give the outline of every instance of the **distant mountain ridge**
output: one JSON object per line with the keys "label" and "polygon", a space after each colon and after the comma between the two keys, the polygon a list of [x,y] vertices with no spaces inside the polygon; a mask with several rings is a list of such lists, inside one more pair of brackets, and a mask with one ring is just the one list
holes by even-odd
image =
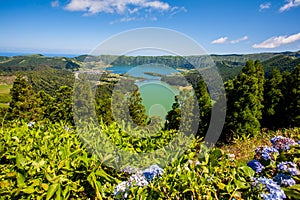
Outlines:
{"label": "distant mountain ridge", "polygon": [[202,62],[204,57],[208,60],[212,59],[215,63],[221,74],[223,79],[227,80],[232,78],[237,75],[248,60],[260,60],[262,63],[267,76],[275,67],[282,71],[292,71],[300,62],[300,51],[295,52],[262,53],[250,54],[237,54],[219,55],[213,54],[209,56],[188,56],[184,57],[176,56],[128,56],[106,55],[95,56],[89,55],[81,55],[73,58],[59,57],[47,57],[40,54],[37,54],[25,56],[0,56],[0,72],[5,73],[13,73],[19,71],[38,71],[45,68],[61,69],[71,71],[75,71],[81,68],[91,68],[102,67],[106,65],[127,66],[136,66],[145,64],[156,63],[163,64],[169,67],[191,69],[195,67],[189,62],[196,63],[200,61]]}

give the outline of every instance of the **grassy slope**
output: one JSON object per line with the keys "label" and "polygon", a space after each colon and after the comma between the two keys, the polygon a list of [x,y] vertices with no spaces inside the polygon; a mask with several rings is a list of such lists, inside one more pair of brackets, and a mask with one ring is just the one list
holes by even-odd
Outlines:
{"label": "grassy slope", "polygon": [[0,87],[0,107],[8,107],[10,100],[10,90],[12,86],[13,85],[1,84]]}
{"label": "grassy slope", "polygon": [[277,135],[279,135],[291,138],[299,142],[300,138],[300,127],[297,128],[287,129],[286,129],[274,131],[262,131],[258,137],[250,138],[239,139],[235,140],[232,144],[226,145],[220,148],[226,152],[236,155],[235,156],[236,160],[240,161],[245,163],[252,159],[255,154],[255,149],[260,146],[271,146],[270,139]]}

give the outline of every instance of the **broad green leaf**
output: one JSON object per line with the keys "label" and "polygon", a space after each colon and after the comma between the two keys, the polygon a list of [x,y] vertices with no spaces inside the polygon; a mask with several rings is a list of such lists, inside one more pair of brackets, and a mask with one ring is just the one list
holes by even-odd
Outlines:
{"label": "broad green leaf", "polygon": [[47,192],[46,200],[48,200],[52,198],[52,197],[58,189],[59,185],[58,183],[53,183],[55,184],[52,184],[49,188]]}
{"label": "broad green leaf", "polygon": [[21,188],[25,185],[24,181],[25,183],[25,178],[24,177],[21,173],[17,173],[16,179],[17,177],[17,183],[19,188]]}
{"label": "broad green leaf", "polygon": [[35,190],[33,186],[30,186],[26,188],[21,191],[25,193],[27,194],[31,194],[35,192]]}
{"label": "broad green leaf", "polygon": [[249,177],[253,177],[255,175],[255,171],[251,168],[247,166],[243,166],[239,168],[246,174],[244,175],[247,175]]}
{"label": "broad green leaf", "polygon": [[16,164],[19,169],[20,169],[24,168],[22,167],[26,165],[26,160],[22,154],[18,153],[16,156]]}

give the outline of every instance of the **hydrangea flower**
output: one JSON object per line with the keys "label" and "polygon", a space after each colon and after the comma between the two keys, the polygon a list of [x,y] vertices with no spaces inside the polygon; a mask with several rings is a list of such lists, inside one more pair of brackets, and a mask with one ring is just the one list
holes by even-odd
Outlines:
{"label": "hydrangea flower", "polygon": [[263,172],[261,171],[265,168],[264,167],[260,162],[256,160],[251,160],[253,161],[249,161],[247,164],[247,166],[251,167],[256,173],[258,173]]}
{"label": "hydrangea flower", "polygon": [[286,186],[291,186],[296,184],[295,180],[289,175],[283,174],[278,174],[272,179],[280,185],[284,186],[288,187]]}
{"label": "hydrangea flower", "polygon": [[272,147],[268,147],[267,146],[263,147],[260,147],[256,148],[255,152],[256,152],[255,158],[256,157],[257,159],[261,159],[262,158],[267,161],[269,160],[273,160],[274,159],[273,154],[274,153],[279,153],[278,150]]}
{"label": "hydrangea flower", "polygon": [[119,198],[126,199],[128,195],[128,190],[133,186],[137,186],[141,187],[146,186],[156,177],[160,177],[164,170],[157,165],[151,165],[150,167],[142,171],[138,169],[128,166],[123,169],[123,171],[133,175],[130,176],[128,181],[120,182],[122,183],[118,184],[114,191],[115,198]]}
{"label": "hydrangea flower", "polygon": [[297,143],[292,139],[281,136],[276,136],[270,140],[273,146],[273,147],[279,151],[283,150],[286,151],[290,148],[290,145],[293,145]]}
{"label": "hydrangea flower", "polygon": [[153,165],[143,171],[143,174],[149,182],[153,180],[156,176],[161,176],[163,172],[163,168],[162,170],[158,165]]}
{"label": "hydrangea flower", "polygon": [[268,193],[262,193],[261,196],[264,200],[281,200],[285,198],[286,198],[286,196],[285,194],[278,184],[271,179],[269,179],[264,177],[260,177],[255,179],[255,183],[257,186],[261,186],[258,184],[262,184],[267,192]]}
{"label": "hydrangea flower", "polygon": [[297,168],[296,164],[292,162],[282,162],[278,164],[277,167],[280,171],[287,172],[288,172],[292,175],[299,175],[299,170]]}
{"label": "hydrangea flower", "polygon": [[139,186],[145,186],[149,184],[145,176],[140,172],[139,172],[135,174],[134,174],[131,176],[130,177],[128,182],[132,185]]}
{"label": "hydrangea flower", "polygon": [[119,183],[114,190],[114,196],[118,198],[127,198],[128,194],[128,191],[131,185],[128,183],[130,182],[124,181],[120,183]]}

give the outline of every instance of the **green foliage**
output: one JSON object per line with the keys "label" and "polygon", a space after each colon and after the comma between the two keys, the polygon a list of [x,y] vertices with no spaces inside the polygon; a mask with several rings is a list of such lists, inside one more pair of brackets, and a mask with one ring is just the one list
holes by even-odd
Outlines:
{"label": "green foliage", "polygon": [[233,199],[249,199],[258,198],[258,195],[250,192],[250,182],[251,178],[254,174],[251,168],[240,165],[234,161],[230,161],[228,156],[218,149],[209,150],[198,142],[192,145],[191,151],[187,151],[183,156],[176,160],[170,165],[163,170],[165,170],[163,176],[147,186],[142,188],[138,187],[132,188],[129,195],[130,199],[140,198],[145,199]]}
{"label": "green foliage", "polygon": [[206,85],[203,79],[201,79],[197,84],[197,85],[194,90],[195,90],[195,93],[198,100],[199,118],[200,116],[199,121],[198,134],[201,136],[205,136],[210,120],[210,111],[211,113],[212,103]]}
{"label": "green foliage", "polygon": [[66,86],[73,87],[74,83],[74,76],[71,72],[66,70],[58,69],[46,68],[46,67],[41,69],[32,71],[25,73],[28,78],[29,83],[33,88],[35,92],[42,90],[51,95],[55,95],[55,91],[59,89],[62,86]]}
{"label": "green foliage", "polygon": [[34,70],[38,71],[41,67],[45,67],[45,68],[49,67],[57,69],[64,69],[75,70],[79,68],[80,66],[72,59],[61,57],[46,57],[42,55],[38,54],[35,55],[23,56],[6,57],[6,59],[2,60],[0,60],[1,72],[14,72],[29,71]]}
{"label": "green foliage", "polygon": [[289,72],[293,71],[296,66],[300,64],[300,57],[296,58],[292,56],[284,55],[279,55],[262,62],[267,77],[269,77],[269,76],[274,69],[277,69],[281,71],[281,72],[285,71],[289,71]]}
{"label": "green foliage", "polygon": [[172,106],[172,110],[169,111],[166,116],[165,129],[168,130],[174,129],[175,130],[179,130],[180,123],[181,117],[181,112],[180,105],[178,100],[178,96],[175,96],[175,101]]}
{"label": "green foliage", "polygon": [[12,124],[12,128],[5,128],[1,130],[0,139],[1,150],[0,158],[1,162],[0,166],[1,170],[0,177],[0,193],[3,198],[8,199],[68,199],[77,198],[84,199],[91,198],[106,199],[112,196],[113,187],[117,180],[111,176],[113,174],[118,177],[113,170],[101,165],[100,161],[93,156],[89,154],[83,146],[77,134],[72,131],[63,130],[64,124],[57,123],[55,124],[44,124],[35,124],[34,127],[27,127],[27,124]]}
{"label": "green foliage", "polygon": [[259,61],[248,61],[246,65],[243,69],[241,73],[232,81],[228,81],[226,84],[226,91],[228,100],[227,109],[228,110],[226,120],[225,134],[228,134],[229,141],[233,137],[232,133],[239,135],[248,135],[255,136],[260,130],[260,123],[259,121],[262,117],[262,110],[264,76],[263,69]]}
{"label": "green foliage", "polygon": [[289,125],[296,127],[299,127],[300,125],[300,65],[298,65],[293,71],[291,74],[290,79],[288,82],[290,82],[290,88],[288,88],[289,95],[286,97],[288,98],[287,103],[288,101],[287,110],[287,118],[289,121]]}
{"label": "green foliage", "polygon": [[278,70],[273,72],[270,76],[265,85],[265,99],[264,103],[265,107],[264,112],[264,117],[263,121],[265,126],[269,128],[297,127],[300,127],[300,101],[299,99],[300,83],[299,79],[300,75],[300,65],[298,65],[291,73],[285,72],[281,74]]}
{"label": "green foliage", "polygon": [[[64,130],[65,124],[61,123],[50,124],[43,122],[29,127],[25,124],[13,124],[1,130],[0,139],[0,170],[0,195],[6,199],[89,199],[113,199],[113,188],[129,175],[112,169],[106,164],[115,162],[117,158],[109,156],[114,152],[106,152],[87,150],[91,141],[103,147],[101,137],[84,137],[87,148],[80,141],[80,136],[70,129]],[[175,158],[171,164],[166,167],[162,177],[145,187],[132,187],[129,194],[129,199],[233,199],[250,199],[258,196],[250,190],[250,180],[253,175],[253,171],[247,167],[229,159],[228,155],[218,149],[209,150],[197,139],[192,144],[182,156]],[[146,140],[138,139],[120,132],[118,127],[114,125],[108,127],[102,124],[102,129],[116,145],[129,151],[133,149],[138,152],[142,150],[147,152],[154,148],[161,148],[172,139],[174,132],[162,132],[156,136]],[[138,135],[139,133],[132,129],[131,133]],[[88,152],[94,152],[93,156]]]}
{"label": "green foliage", "polygon": [[268,79],[266,80],[264,88],[265,90],[264,95],[264,99],[263,126],[265,127],[272,128],[280,126],[281,122],[281,117],[279,114],[279,110],[282,105],[283,95],[281,90],[282,76],[279,70],[277,69],[272,71]]}
{"label": "green foliage", "polygon": [[142,103],[142,99],[139,91],[137,87],[134,92],[130,95],[129,100],[129,107],[128,107],[131,118],[134,123],[140,126],[144,126],[147,125],[148,120],[148,116],[145,114],[146,110],[143,104]]}
{"label": "green foliage", "polygon": [[10,92],[11,97],[12,99],[9,105],[9,109],[8,110],[9,114],[8,118],[11,119],[25,119],[30,121],[31,120],[36,120],[39,118],[38,105],[37,99],[35,98],[35,94],[32,88],[28,83],[26,79],[20,76],[18,76],[15,80],[13,84],[13,86]]}

